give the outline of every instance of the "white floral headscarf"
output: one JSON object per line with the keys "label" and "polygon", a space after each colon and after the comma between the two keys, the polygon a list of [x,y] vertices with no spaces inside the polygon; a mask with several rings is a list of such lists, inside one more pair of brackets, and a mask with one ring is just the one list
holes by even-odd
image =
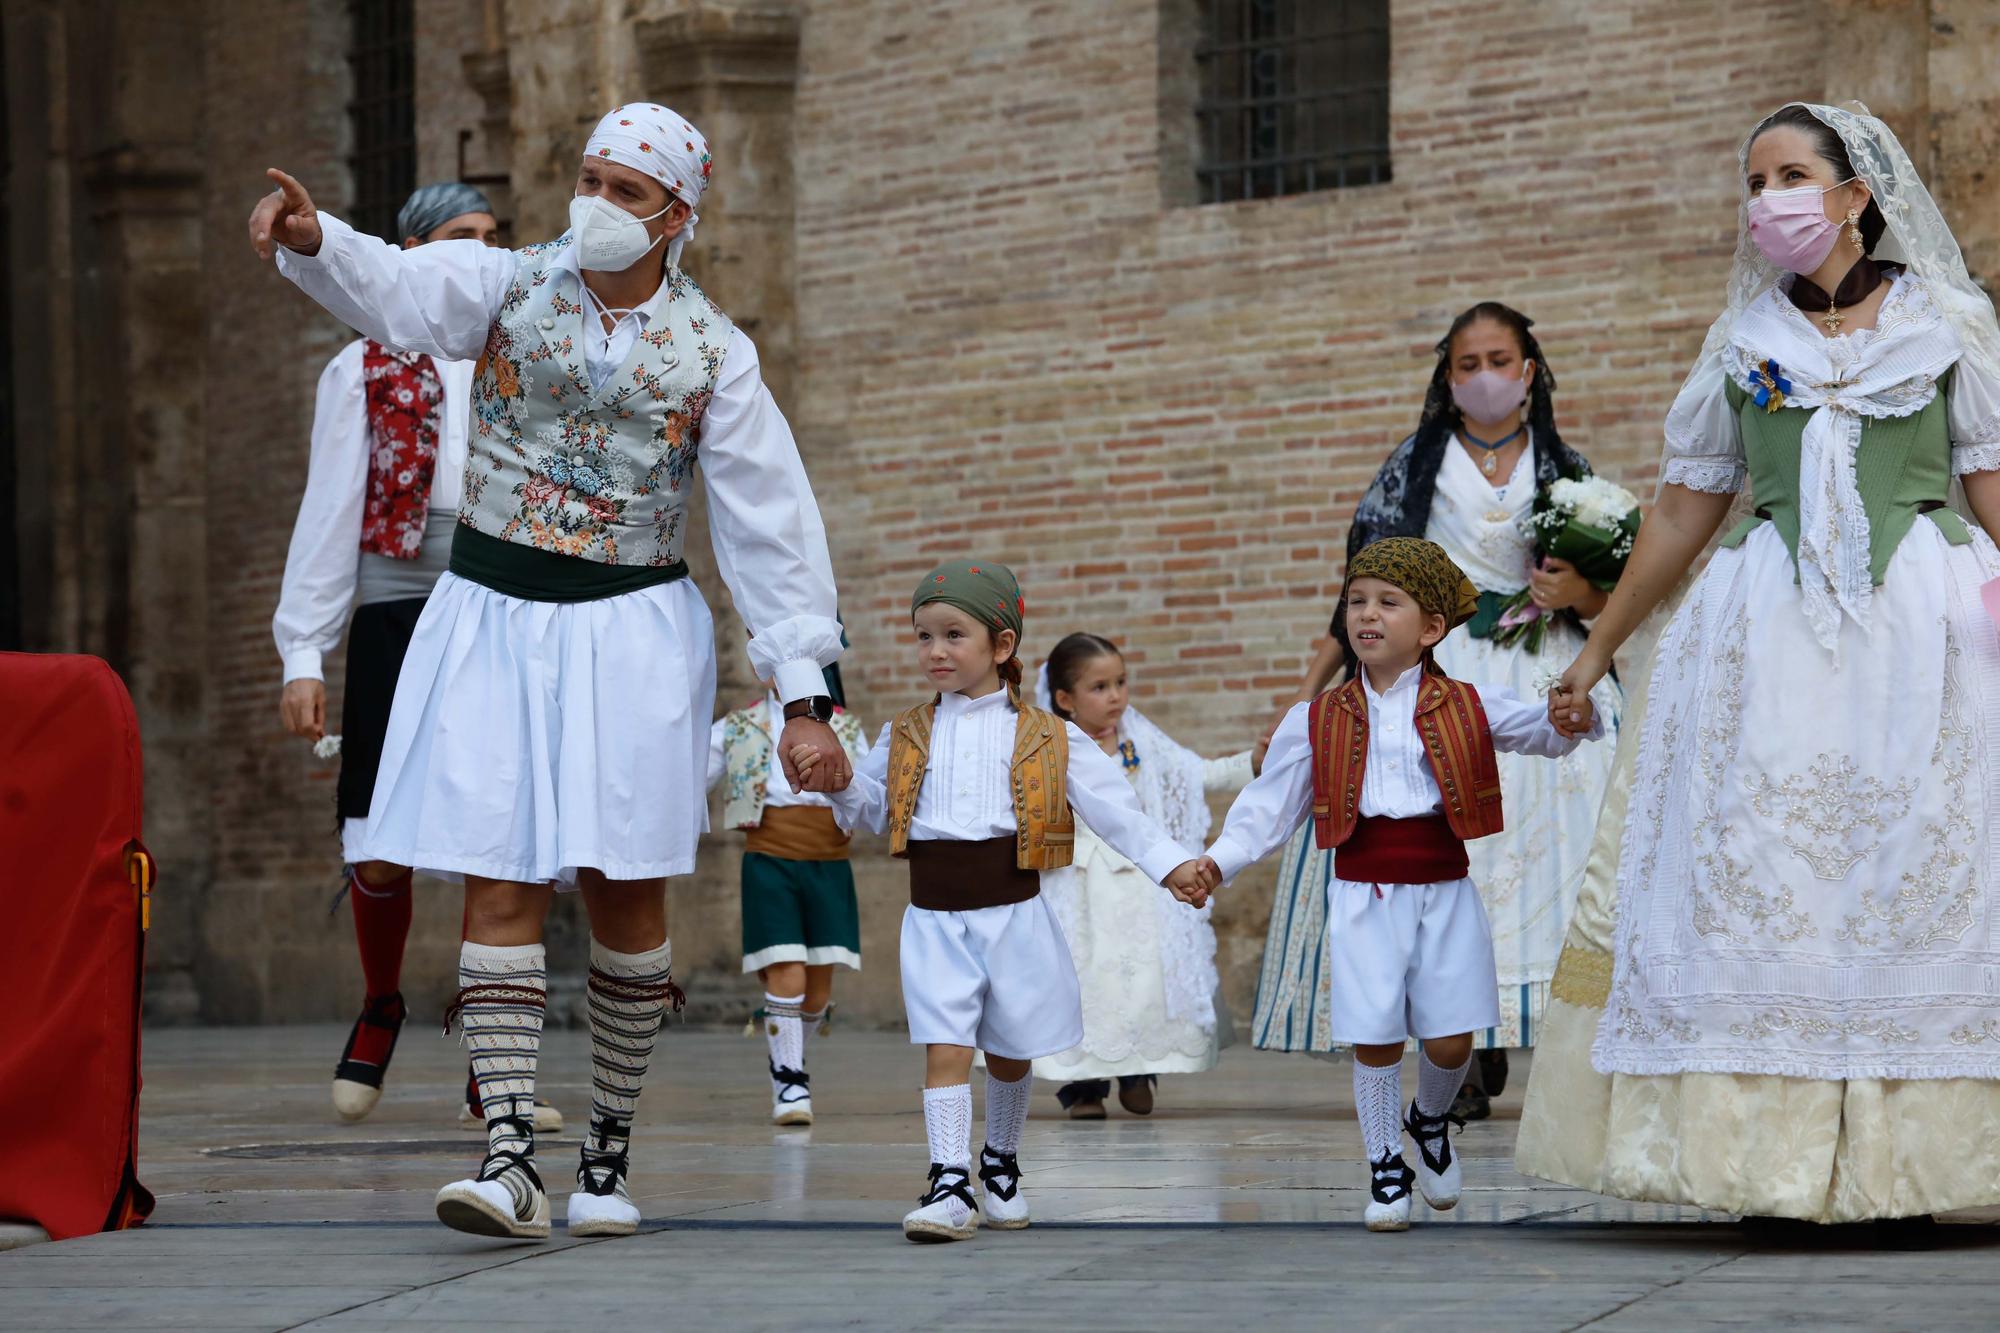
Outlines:
{"label": "white floral headscarf", "polygon": [[[705,137],[677,112],[653,103],[630,103],[613,109],[600,120],[587,141],[584,156],[614,162],[654,177],[694,211],[710,181],[712,163]],[[678,268],[680,251],[693,236],[699,216],[693,212],[668,249],[668,264]]]}

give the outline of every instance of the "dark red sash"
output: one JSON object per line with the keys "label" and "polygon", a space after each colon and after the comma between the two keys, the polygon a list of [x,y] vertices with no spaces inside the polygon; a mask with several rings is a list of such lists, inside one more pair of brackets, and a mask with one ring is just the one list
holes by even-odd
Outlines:
{"label": "dark red sash", "polygon": [[1348,882],[1374,884],[1427,884],[1453,881],[1467,877],[1470,865],[1465,843],[1452,831],[1448,819],[1441,814],[1426,817],[1403,819],[1360,816],[1352,835],[1335,850],[1334,876]]}

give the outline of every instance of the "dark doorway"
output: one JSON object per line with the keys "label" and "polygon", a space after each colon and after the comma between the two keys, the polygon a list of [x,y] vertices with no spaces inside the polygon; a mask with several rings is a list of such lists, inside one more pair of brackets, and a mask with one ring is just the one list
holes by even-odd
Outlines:
{"label": "dark doorway", "polygon": [[[21,562],[17,515],[16,444],[11,335],[12,318],[9,210],[11,191],[0,186],[0,651],[17,651],[23,647],[21,620]],[[6,97],[0,94],[0,182],[11,181],[10,141]],[[0,71],[6,68],[4,27],[0,27]]]}

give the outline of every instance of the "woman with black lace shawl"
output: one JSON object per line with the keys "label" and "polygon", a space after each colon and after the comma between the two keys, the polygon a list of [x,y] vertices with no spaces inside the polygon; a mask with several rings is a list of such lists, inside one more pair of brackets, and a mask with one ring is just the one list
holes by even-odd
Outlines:
{"label": "woman with black lace shawl", "polygon": [[[1537,493],[1558,479],[1590,476],[1589,463],[1563,442],[1553,414],[1554,379],[1526,317],[1504,304],[1484,301],[1460,314],[1440,342],[1419,425],[1389,456],[1359,505],[1348,535],[1348,556],[1385,536],[1424,536],[1444,546],[1481,590],[1481,609],[1464,634],[1439,647],[1440,665],[1449,675],[1537,693],[1566,666],[1584,640],[1583,620],[1601,609],[1605,596],[1562,561],[1537,566],[1521,523]],[[1477,1035],[1484,1084],[1496,1093],[1505,1075],[1505,1048],[1532,1045],[1592,839],[1597,809],[1608,778],[1612,747],[1599,745],[1552,764],[1501,761],[1508,830],[1471,846],[1474,873],[1492,922],[1500,975],[1502,1024]],[[1265,1050],[1331,1050],[1325,986],[1325,892],[1332,856],[1315,848],[1309,826],[1293,841],[1281,868],[1255,1013],[1253,1041]],[[1310,698],[1326,687],[1348,659],[1339,609],[1297,697]],[[1543,620],[1539,634],[1517,636],[1505,647],[1493,639],[1505,600],[1526,588]],[[1614,726],[1619,710],[1618,686],[1607,681],[1595,701]],[[1484,1115],[1486,1096],[1472,1086],[1457,1107],[1461,1114]]]}

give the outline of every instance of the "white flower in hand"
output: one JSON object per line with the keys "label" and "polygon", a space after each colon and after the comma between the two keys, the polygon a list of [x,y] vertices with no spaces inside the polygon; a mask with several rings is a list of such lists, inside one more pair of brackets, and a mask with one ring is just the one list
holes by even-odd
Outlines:
{"label": "white flower in hand", "polygon": [[313,749],[315,756],[321,759],[329,759],[340,755],[342,738],[340,735],[325,735],[315,742]]}

